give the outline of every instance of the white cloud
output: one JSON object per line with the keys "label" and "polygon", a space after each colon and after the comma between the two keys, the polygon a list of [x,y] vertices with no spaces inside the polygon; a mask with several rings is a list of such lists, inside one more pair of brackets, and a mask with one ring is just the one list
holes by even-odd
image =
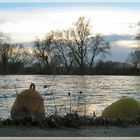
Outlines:
{"label": "white cloud", "polygon": [[92,27],[93,32],[99,32],[105,35],[112,34],[128,34],[133,35],[137,33],[129,26],[135,25],[139,20],[140,18],[140,11],[134,10],[132,11],[116,9],[109,8],[111,9],[104,9],[93,7],[92,6],[87,8],[85,7],[64,7],[58,8],[60,7],[46,8],[31,8],[23,9],[25,8],[17,9],[1,10],[0,13],[1,20],[6,21],[8,22],[0,23],[0,30],[3,32],[11,34],[12,39],[19,41],[29,41],[34,40],[36,36],[42,37],[43,36],[48,32],[51,30],[59,30],[68,28],[72,23],[76,21],[79,16],[85,16],[88,20],[89,18],[93,27],[93,29]]}
{"label": "white cloud", "polygon": [[119,47],[132,48],[137,48],[138,46],[138,45],[137,41],[131,40],[121,40],[117,41],[113,44]]}

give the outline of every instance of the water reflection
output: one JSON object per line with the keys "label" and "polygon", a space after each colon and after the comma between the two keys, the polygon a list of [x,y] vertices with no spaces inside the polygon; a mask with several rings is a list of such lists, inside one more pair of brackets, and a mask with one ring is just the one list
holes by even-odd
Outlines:
{"label": "water reflection", "polygon": [[[55,107],[53,99],[54,101],[55,99],[55,103],[58,109],[57,109],[59,114],[65,114],[65,113],[70,111],[70,102],[68,94],[69,91],[71,94],[71,111],[73,111],[77,110],[82,114],[84,114],[85,110],[85,99],[86,101],[86,113],[87,115],[91,115],[95,111],[97,115],[100,115],[103,109],[108,105],[120,98],[129,96],[130,97],[134,97],[140,99],[140,77],[136,76],[73,76],[75,75],[69,76],[56,76],[52,84],[52,81],[54,77],[53,76],[43,75],[28,75],[24,76],[18,75],[15,76],[0,76],[0,118],[6,118],[11,115],[10,114],[10,110],[13,103],[16,97],[16,95],[15,84],[18,93],[25,89],[29,88],[30,83],[33,82],[36,84],[36,88],[42,95],[44,99],[46,112],[47,114],[52,113],[54,113],[54,109]],[[51,84],[52,85],[48,88],[50,89],[44,89],[43,86],[45,85],[49,85]],[[80,91],[82,91],[81,95]]]}
{"label": "water reflection", "polygon": [[93,115],[94,111],[95,113],[98,112],[98,108],[96,104],[88,104],[87,107],[87,112],[91,115]]}

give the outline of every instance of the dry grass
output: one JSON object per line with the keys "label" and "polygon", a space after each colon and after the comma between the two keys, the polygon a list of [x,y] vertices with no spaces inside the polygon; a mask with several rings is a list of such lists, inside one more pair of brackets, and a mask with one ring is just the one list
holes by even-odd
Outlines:
{"label": "dry grass", "polygon": [[[48,115],[44,120],[39,122],[35,121],[30,118],[26,118],[23,120],[13,120],[9,119],[1,120],[0,118],[0,125],[15,126],[27,126],[31,127],[36,126],[43,128],[58,128],[67,127],[78,128],[82,126],[114,126],[127,127],[130,125],[140,125],[140,117],[138,117],[132,120],[124,119],[126,118],[114,119],[108,119],[101,117],[97,117],[94,111],[93,116],[87,116],[86,114],[87,110],[87,104],[86,95],[82,100],[78,97],[84,94],[83,93],[82,90],[79,94],[78,92],[77,105],[76,110],[72,111],[72,97],[70,92],[68,92],[68,97],[64,102],[61,107],[60,110],[64,108],[65,106],[66,101],[69,101],[69,111],[65,113],[67,114],[63,116],[58,115],[58,109],[56,105],[54,94],[52,94],[54,106],[54,114],[52,115]],[[82,101],[84,105],[84,116],[81,116],[78,114],[79,102]]]}
{"label": "dry grass", "polygon": [[78,128],[82,126],[114,126],[127,127],[131,125],[139,125],[140,123],[140,119],[139,117],[132,120],[124,119],[107,119],[100,117],[87,117],[80,116],[76,113],[70,113],[64,116],[52,115],[45,118],[46,119],[40,122],[36,122],[32,120],[29,118],[27,118],[23,120],[13,120],[9,119],[3,120],[0,121],[0,125],[15,126],[30,126],[28,127],[37,126],[43,128],[58,128],[67,127]]}

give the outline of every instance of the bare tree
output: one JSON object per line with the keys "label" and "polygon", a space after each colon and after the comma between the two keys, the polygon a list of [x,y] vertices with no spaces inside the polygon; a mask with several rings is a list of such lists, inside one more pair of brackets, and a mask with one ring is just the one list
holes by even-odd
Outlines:
{"label": "bare tree", "polygon": [[51,60],[50,64],[52,73],[55,74],[55,73],[59,73],[59,71],[62,65],[61,66],[62,62],[62,59],[60,55],[59,54],[55,54]]}
{"label": "bare tree", "polygon": [[0,47],[0,59],[2,67],[2,72],[3,74],[7,73],[7,65],[9,57],[10,55],[11,57],[11,46],[10,48],[9,44],[1,44]]}
{"label": "bare tree", "polygon": [[68,35],[70,35],[69,40],[72,42],[69,45],[69,47],[71,50],[74,57],[76,61],[79,66],[82,75],[84,67],[84,65],[89,64],[89,68],[90,72],[92,71],[94,60],[96,56],[100,55],[104,56],[109,53],[108,49],[109,51],[110,46],[108,42],[106,42],[101,34],[97,34],[96,36],[91,36],[91,26],[89,22],[90,21],[85,20],[85,17],[80,17],[76,23],[74,25],[69,31]]}
{"label": "bare tree", "polygon": [[87,58],[87,61],[90,61],[88,62],[89,64],[89,72],[91,72],[93,68],[94,60],[96,56],[101,55],[105,57],[106,54],[109,54],[110,44],[104,40],[103,36],[100,34],[96,34],[96,36],[94,37],[89,37],[91,38],[87,39],[87,43],[88,45],[86,46],[90,46],[88,48],[88,53],[90,57]]}
{"label": "bare tree", "polygon": [[12,44],[14,45],[10,45],[11,51],[11,56],[9,58],[9,62],[14,63],[25,63],[26,59],[28,55],[28,50],[24,48],[22,44]]}
{"label": "bare tree", "polygon": [[[133,65],[134,65],[135,68],[140,68],[140,33],[138,33],[135,38],[135,40],[137,43],[137,47],[132,50],[134,51],[130,52],[130,54],[128,56],[127,61],[128,61]],[[138,25],[139,25],[139,24],[138,23]]]}
{"label": "bare tree", "polygon": [[41,40],[37,39],[35,42],[35,46],[34,53],[36,57],[43,65],[44,66],[46,66],[50,74],[50,61],[51,63],[54,57],[55,63],[59,61],[59,67],[60,65],[60,60],[62,64],[64,66],[68,74],[75,62],[80,71],[80,75],[84,73],[84,69],[89,63],[90,71],[91,71],[93,67],[94,59],[97,55],[101,55],[105,56],[105,54],[107,54],[110,47],[109,43],[107,43],[104,39],[102,35],[98,34],[95,36],[91,36],[91,26],[88,20],[85,19],[85,17],[79,17],[79,18],[76,23],[74,23],[72,27],[67,30],[59,31],[52,31],[51,33],[47,35],[45,39]]}
{"label": "bare tree", "polygon": [[24,61],[26,57],[24,57],[24,55],[25,49],[21,46],[23,45],[13,44],[13,45],[6,43],[2,44],[0,44],[0,60],[2,67],[2,71],[5,75],[7,72],[8,68],[8,64],[11,63],[17,63],[21,62],[19,63],[24,63]]}
{"label": "bare tree", "polygon": [[135,48],[135,50],[130,53],[127,60],[128,61],[133,65],[134,65],[135,68],[139,68],[140,66],[140,49],[139,48]]}
{"label": "bare tree", "polygon": [[38,61],[42,63],[44,68],[45,67],[46,67],[49,74],[50,74],[51,70],[50,69],[50,61],[53,49],[52,44],[51,46],[53,37],[51,34],[47,34],[45,38],[46,39],[40,40],[41,39],[36,39],[34,47],[35,47],[33,51],[34,54]]}
{"label": "bare tree", "polygon": [[74,59],[70,48],[69,47],[69,35],[67,30],[63,31],[64,32],[59,31],[53,32],[53,41],[56,51],[56,55],[57,53],[59,57],[63,65],[64,65],[68,75],[69,71],[70,72],[73,62]]}
{"label": "bare tree", "polygon": [[70,39],[72,43],[69,46],[76,61],[79,66],[81,74],[83,74],[85,59],[86,59],[87,51],[86,40],[91,34],[91,27],[89,23],[89,21],[85,20],[85,17],[80,17],[76,23],[75,22],[72,28],[71,28],[69,32],[70,36],[69,39]]}

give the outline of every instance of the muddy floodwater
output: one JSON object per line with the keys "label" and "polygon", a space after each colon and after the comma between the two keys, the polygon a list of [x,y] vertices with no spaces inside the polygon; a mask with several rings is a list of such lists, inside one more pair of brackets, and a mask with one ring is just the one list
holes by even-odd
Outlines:
{"label": "muddy floodwater", "polygon": [[[61,76],[36,75],[9,75],[7,76],[0,76],[0,118],[6,118],[10,117],[10,113],[11,107],[16,97],[22,90],[27,89],[32,82],[36,84],[36,90],[41,94],[44,99],[46,115],[50,115],[55,113],[57,111],[58,114],[61,115],[71,112],[77,111],[81,115],[93,115],[94,111],[97,115],[101,115],[103,109],[115,101],[122,97],[133,97],[140,100],[140,76],[78,76],[74,75],[66,76],[61,75]],[[44,85],[48,85],[48,87],[44,89]]]}

